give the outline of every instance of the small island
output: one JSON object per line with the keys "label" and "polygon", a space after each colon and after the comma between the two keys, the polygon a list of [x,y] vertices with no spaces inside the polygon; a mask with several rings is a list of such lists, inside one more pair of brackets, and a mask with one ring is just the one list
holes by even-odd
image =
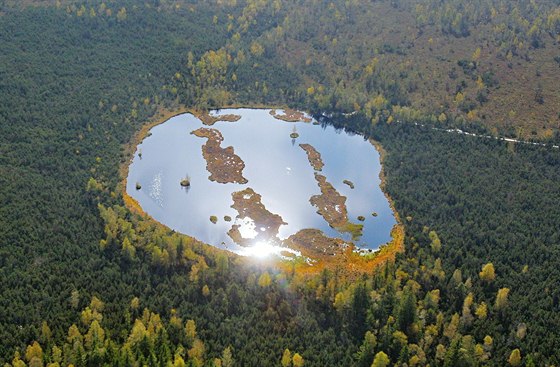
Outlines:
{"label": "small island", "polygon": [[135,186],[136,190],[140,190],[142,186],[141,185],[141,184],[137,182]]}
{"label": "small island", "polygon": [[318,173],[324,166],[320,153],[314,147],[309,144],[300,144],[300,147],[307,152],[309,162],[315,171],[315,178],[321,191],[321,195],[315,195],[310,198],[310,203],[317,208],[317,213],[321,215],[330,226],[341,232],[350,233],[354,241],[363,235],[363,224],[356,224],[349,221],[347,216],[346,197],[340,194],[326,178],[326,177]]}
{"label": "small island", "polygon": [[233,114],[220,115],[216,116],[211,115],[206,111],[201,111],[203,112],[199,112],[195,113],[195,116],[200,119],[203,123],[204,125],[211,126],[220,121],[235,122],[241,119],[241,116]]}
{"label": "small island", "polygon": [[[281,225],[287,224],[280,215],[269,212],[261,201],[261,195],[257,193],[251,188],[232,193],[233,205],[230,206],[238,212],[237,218],[241,219],[248,218],[252,220],[258,230],[256,236],[250,242],[265,241],[279,241],[277,236]],[[239,225],[234,224],[228,232],[233,241],[241,245],[248,245],[247,239],[243,238],[239,230]]]}
{"label": "small island", "polygon": [[311,254],[315,257],[329,256],[334,256],[342,253],[348,244],[341,239],[328,237],[322,231],[315,229],[303,229],[290,236],[284,241],[284,245],[290,248],[298,249],[306,253]]}
{"label": "small island", "polygon": [[209,180],[221,183],[237,183],[244,184],[248,182],[242,174],[245,164],[241,158],[234,153],[234,148],[230,146],[222,149],[221,144],[223,137],[219,130],[211,128],[200,128],[191,132],[195,136],[203,138],[207,138],[207,141],[202,147],[203,156],[207,163],[207,169],[210,173]]}
{"label": "small island", "polygon": [[345,206],[346,197],[342,195],[333,187],[331,183],[327,181],[326,177],[315,172],[315,178],[321,191],[321,195],[315,195],[310,198],[310,203],[318,209],[317,211],[329,224],[332,228],[340,228],[345,226],[348,221],[346,204]]}
{"label": "small island", "polygon": [[290,135],[291,138],[294,139],[298,138],[299,136],[299,134],[297,132],[296,126],[294,125],[292,132]]}
{"label": "small island", "polygon": [[290,109],[283,110],[283,114],[278,114],[275,109],[270,111],[270,113],[274,118],[287,122],[306,122],[308,123],[312,121],[312,119],[308,117],[303,113],[302,112]]}
{"label": "small island", "polygon": [[191,183],[191,180],[189,176],[188,175],[180,181],[180,185],[183,187],[190,187]]}
{"label": "small island", "polygon": [[356,188],[355,187],[353,182],[345,179],[344,181],[343,179],[343,183],[347,185],[352,189]]}
{"label": "small island", "polygon": [[209,218],[212,223],[215,224],[216,224],[218,220],[217,216],[213,215],[211,216],[209,217],[211,218]]}
{"label": "small island", "polygon": [[307,154],[310,165],[311,164],[315,171],[321,171],[324,165],[323,161],[322,160],[321,155],[314,147],[309,144],[299,144],[299,145]]}

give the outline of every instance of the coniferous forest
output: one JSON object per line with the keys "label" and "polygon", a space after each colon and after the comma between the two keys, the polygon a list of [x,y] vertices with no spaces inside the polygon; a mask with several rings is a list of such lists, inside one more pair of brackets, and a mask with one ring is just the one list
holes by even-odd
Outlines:
{"label": "coniferous forest", "polygon": [[[560,150],[552,147],[560,142],[560,3],[556,0],[351,0],[347,1],[221,0],[58,0],[0,1],[0,364],[7,366],[556,366],[560,365]],[[162,116],[185,110],[201,111],[232,106],[282,106],[307,111],[323,124],[376,140],[382,149],[384,187],[404,228],[404,249],[368,271],[354,271],[342,263],[313,272],[296,262],[254,261],[215,248],[164,227],[134,211],[123,196],[122,169],[129,161],[137,132]],[[507,142],[492,137],[507,137],[540,144]],[[449,132],[458,128],[490,138]]]}

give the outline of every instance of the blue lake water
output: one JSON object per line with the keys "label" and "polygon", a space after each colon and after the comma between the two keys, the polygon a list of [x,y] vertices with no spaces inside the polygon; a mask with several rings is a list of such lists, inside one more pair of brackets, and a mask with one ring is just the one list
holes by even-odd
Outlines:
{"label": "blue lake water", "polygon": [[[309,201],[311,196],[320,194],[320,189],[314,177],[314,170],[299,143],[309,143],[321,154],[324,166],[321,172],[339,193],[347,197],[348,218],[351,222],[364,224],[363,236],[354,243],[361,248],[376,249],[390,240],[390,232],[396,221],[387,199],[380,188],[380,159],[375,147],[363,137],[336,130],[330,126],[324,127],[305,122],[292,123],[276,119],[263,109],[234,109],[217,111],[213,114],[236,114],[242,117],[238,122],[218,122],[209,128],[219,129],[224,138],[221,147],[233,146],[236,154],[245,162],[244,176],[249,182],[244,184],[210,182],[201,147],[207,141],[189,133],[205,124],[191,114],[179,115],[153,128],[150,135],[138,147],[129,169],[126,192],[139,202],[144,211],[156,220],[177,231],[194,237],[209,244],[243,254],[245,249],[235,244],[227,234],[238,214],[232,207],[232,193],[249,187],[262,196],[262,202],[268,211],[280,215],[287,224],[280,227],[279,238],[284,239],[302,229],[311,228],[322,230],[326,235],[350,240],[349,235],[340,233],[330,227]],[[191,180],[191,187],[187,189],[180,186],[180,182],[187,174]],[[290,137],[295,125],[299,137],[294,141]],[[343,183],[345,179],[354,182],[354,189]],[[216,225],[209,221],[210,216],[219,217]],[[244,229],[251,233],[250,223],[245,223]],[[358,222],[357,216],[365,216],[365,222]],[[224,221],[224,215],[233,218],[232,222]],[[136,191],[136,182],[143,187]],[[243,222],[237,219],[237,225]],[[374,211],[378,216],[371,216]]]}

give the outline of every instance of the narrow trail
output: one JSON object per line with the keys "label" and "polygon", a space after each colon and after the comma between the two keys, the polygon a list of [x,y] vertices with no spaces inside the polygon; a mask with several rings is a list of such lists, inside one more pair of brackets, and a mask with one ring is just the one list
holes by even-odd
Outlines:
{"label": "narrow trail", "polygon": [[467,132],[457,128],[453,129],[445,129],[433,127],[430,127],[426,125],[418,123],[414,123],[414,125],[429,128],[436,131],[439,131],[458,134],[475,137],[488,139],[492,139],[501,141],[512,142],[522,144],[538,146],[551,148],[556,149],[560,149],[560,145],[555,145],[543,143],[504,137],[498,136],[484,135],[473,133]]}
{"label": "narrow trail", "polygon": [[[415,122],[413,125],[423,127],[437,131],[452,133],[475,137],[488,139],[492,139],[500,141],[511,142],[522,144],[538,146],[556,149],[560,149],[560,145],[549,144],[538,142],[529,141],[499,136],[485,135],[467,132],[457,128],[451,129],[445,129],[441,128],[431,127],[427,125]],[[357,111],[354,111],[350,113],[343,113],[342,116],[348,117],[354,115],[358,113]],[[334,116],[331,114],[326,114],[324,113],[320,115],[327,118],[331,118]],[[396,123],[406,123],[397,119]]]}

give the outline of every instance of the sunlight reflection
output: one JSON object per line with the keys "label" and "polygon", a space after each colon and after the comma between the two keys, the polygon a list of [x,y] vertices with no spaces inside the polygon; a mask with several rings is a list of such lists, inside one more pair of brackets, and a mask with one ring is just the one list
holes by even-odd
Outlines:
{"label": "sunlight reflection", "polygon": [[253,257],[261,259],[266,258],[273,255],[278,256],[282,258],[290,258],[285,254],[290,254],[296,256],[301,256],[300,252],[286,247],[276,246],[268,242],[264,241],[260,241],[253,245],[254,246],[244,248],[241,255],[246,256]]}
{"label": "sunlight reflection", "polygon": [[267,257],[272,254],[276,252],[276,248],[272,245],[266,242],[258,242],[253,246],[249,248],[248,249],[250,253],[250,256],[261,258]]}
{"label": "sunlight reflection", "polygon": [[248,217],[244,218],[236,219],[235,224],[239,225],[238,229],[242,237],[246,239],[252,239],[256,237],[258,233],[257,234],[256,227],[254,222],[251,218]]}

